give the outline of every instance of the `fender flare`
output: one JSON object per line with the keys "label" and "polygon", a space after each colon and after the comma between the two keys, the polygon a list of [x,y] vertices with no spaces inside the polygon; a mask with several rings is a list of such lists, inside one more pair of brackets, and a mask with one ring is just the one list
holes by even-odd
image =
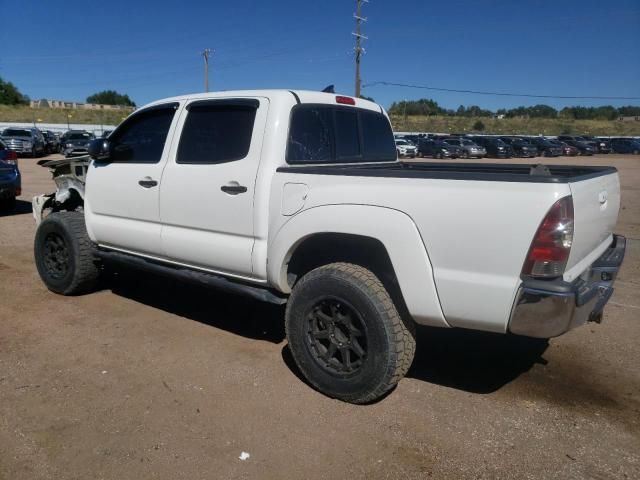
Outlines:
{"label": "fender flare", "polygon": [[289,262],[296,249],[305,239],[320,233],[337,233],[371,237],[381,242],[388,254],[408,309],[415,321],[419,324],[448,327],[441,308],[435,284],[432,266],[419,230],[411,218],[403,212],[390,208],[368,205],[342,204],[318,206],[304,210],[290,218],[269,240],[267,275],[269,283],[284,293],[290,293],[291,289],[287,280],[287,271]]}

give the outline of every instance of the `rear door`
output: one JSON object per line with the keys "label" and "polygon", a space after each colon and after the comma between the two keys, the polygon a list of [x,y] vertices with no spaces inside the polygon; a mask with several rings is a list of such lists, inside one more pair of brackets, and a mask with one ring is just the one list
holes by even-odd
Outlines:
{"label": "rear door", "polygon": [[113,148],[110,161],[92,161],[88,170],[85,200],[87,224],[91,237],[100,244],[126,250],[154,255],[161,255],[159,204],[159,186],[168,151],[167,144],[175,125],[178,103],[170,103],[149,108],[133,114],[108,138]]}
{"label": "rear door", "polygon": [[181,137],[172,147],[169,161],[163,176],[160,197],[160,213],[162,224],[162,246],[167,257],[178,262],[223,273],[252,278],[252,251],[254,244],[254,194],[269,103],[266,98],[242,98],[195,100],[186,105],[180,129]]}

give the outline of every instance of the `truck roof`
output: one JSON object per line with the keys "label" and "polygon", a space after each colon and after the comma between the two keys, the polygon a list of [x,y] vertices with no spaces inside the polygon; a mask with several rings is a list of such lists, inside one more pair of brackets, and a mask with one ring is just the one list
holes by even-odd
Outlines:
{"label": "truck roof", "polygon": [[277,99],[287,97],[298,103],[328,104],[335,105],[337,97],[347,97],[355,101],[355,107],[384,113],[382,107],[375,103],[364,99],[338,94],[304,90],[268,89],[262,89],[260,90],[238,90],[207,92],[203,92],[184,95],[166,98],[155,101],[140,107],[140,109],[168,102],[180,102],[198,99],[198,100],[209,99],[235,97],[265,97],[271,99]]}

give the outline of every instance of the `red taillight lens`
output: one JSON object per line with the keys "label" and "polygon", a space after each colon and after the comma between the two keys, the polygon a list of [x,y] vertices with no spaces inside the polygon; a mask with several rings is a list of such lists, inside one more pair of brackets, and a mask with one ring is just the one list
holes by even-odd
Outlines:
{"label": "red taillight lens", "polygon": [[4,161],[8,163],[13,163],[14,165],[18,165],[18,154],[12,150],[7,150],[7,157]]}
{"label": "red taillight lens", "polygon": [[564,272],[573,240],[574,224],[574,213],[572,197],[568,196],[557,201],[551,208],[540,225],[533,240],[522,270],[523,275],[546,278],[561,276]]}
{"label": "red taillight lens", "polygon": [[18,157],[16,152],[12,150],[7,150],[7,155],[5,161],[7,163],[13,164],[17,166],[18,162]]}
{"label": "red taillight lens", "polygon": [[355,99],[351,98],[353,97],[341,96],[336,96],[336,102],[340,104],[355,105]]}

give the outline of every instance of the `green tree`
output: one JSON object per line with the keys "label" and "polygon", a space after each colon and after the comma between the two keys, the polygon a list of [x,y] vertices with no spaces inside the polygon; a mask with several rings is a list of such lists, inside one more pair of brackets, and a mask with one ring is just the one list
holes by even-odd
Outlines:
{"label": "green tree", "polygon": [[640,116],[640,106],[624,106],[618,108],[618,114],[621,116]]}
{"label": "green tree", "polygon": [[430,99],[422,99],[415,101],[411,101],[393,102],[389,109],[389,113],[395,115],[404,115],[406,107],[406,115],[420,115],[424,116],[441,115],[446,113],[446,111],[438,105],[438,103]]}
{"label": "green tree", "polygon": [[86,102],[90,103],[112,105],[122,105],[126,106],[135,107],[135,103],[130,99],[128,95],[119,93],[113,90],[105,90],[94,94],[87,97]]}
{"label": "green tree", "polygon": [[21,93],[17,88],[17,87],[10,82],[4,81],[0,76],[0,104],[11,105],[16,105],[25,104],[29,103],[29,98]]}
{"label": "green tree", "polygon": [[484,131],[485,127],[484,123],[482,121],[478,120],[473,124],[473,130],[478,131]]}
{"label": "green tree", "polygon": [[533,118],[557,118],[558,113],[556,109],[550,106],[542,104],[539,104],[534,106],[527,109],[529,112],[529,116]]}

